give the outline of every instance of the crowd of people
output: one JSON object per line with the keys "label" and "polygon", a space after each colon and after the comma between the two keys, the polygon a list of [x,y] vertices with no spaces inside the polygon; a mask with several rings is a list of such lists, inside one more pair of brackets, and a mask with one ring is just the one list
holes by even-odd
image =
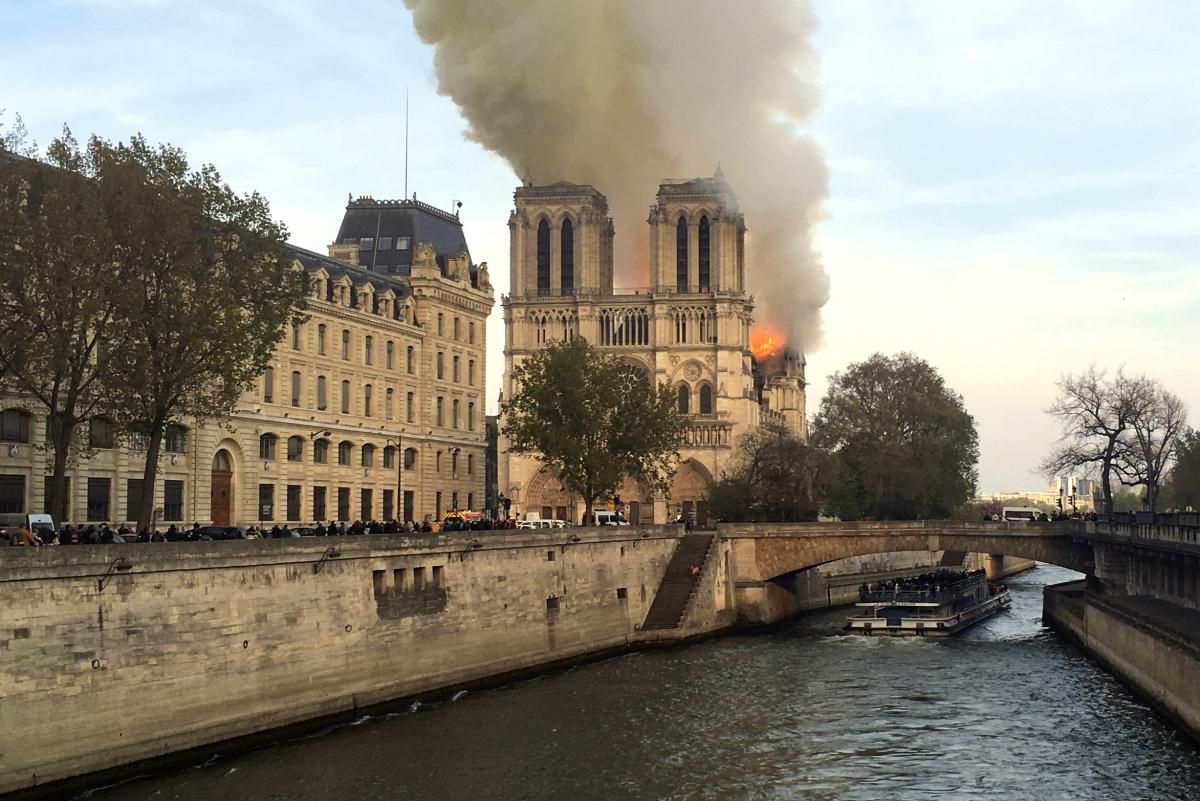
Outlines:
{"label": "crowd of people", "polygon": [[987,574],[984,570],[965,572],[960,570],[939,569],[913,577],[905,577],[868,583],[864,583],[860,588],[860,600],[864,602],[887,600],[924,600],[935,601],[944,590],[957,583],[969,578]]}

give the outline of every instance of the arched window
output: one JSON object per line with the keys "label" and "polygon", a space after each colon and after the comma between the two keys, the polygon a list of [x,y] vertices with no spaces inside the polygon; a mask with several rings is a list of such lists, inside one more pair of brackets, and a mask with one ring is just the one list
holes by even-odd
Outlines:
{"label": "arched window", "polygon": [[455,383],[459,383],[461,381],[460,362],[460,356],[454,355],[452,363],[452,378]]}
{"label": "arched window", "polygon": [[363,399],[364,403],[364,416],[370,417],[372,413],[372,385],[367,383],[364,387]]}
{"label": "arched window", "polygon": [[185,453],[187,445],[187,434],[188,430],[186,427],[172,423],[167,426],[165,432],[165,450],[169,453]]}
{"label": "arched window", "polygon": [[313,462],[317,464],[328,464],[329,439],[319,438],[314,443],[314,449]]}
{"label": "arched window", "polygon": [[702,414],[713,414],[713,397],[711,384],[701,384],[699,391],[699,412]]}
{"label": "arched window", "polygon": [[364,340],[364,358],[365,364],[369,365],[373,364],[373,338],[371,335],[367,335]]}
{"label": "arched window", "polygon": [[474,387],[475,381],[475,360],[469,360],[468,365],[468,384]]}
{"label": "arched window", "polygon": [[550,287],[550,229],[547,221],[543,218],[539,223],[537,231],[537,289],[539,294],[548,294]]}
{"label": "arched window", "polygon": [[317,376],[317,410],[327,410],[327,378],[323,375]]}
{"label": "arched window", "polygon": [[114,440],[114,431],[112,422],[106,418],[100,417],[94,417],[89,422],[89,444],[91,448],[98,449],[112,449]]}
{"label": "arched window", "polygon": [[291,384],[290,388],[291,396],[290,400],[293,407],[297,407],[300,405],[301,391],[301,373],[298,371],[293,371],[291,375]]}
{"label": "arched window", "polygon": [[268,367],[264,369],[263,380],[263,401],[266,403],[273,403],[274,377],[274,372],[273,367]]}
{"label": "arched window", "polygon": [[417,451],[413,448],[407,448],[404,452],[404,460],[403,465],[405,470],[411,470],[415,468],[417,457]]}
{"label": "arched window", "polygon": [[338,457],[338,465],[350,465],[351,461],[353,445],[348,441],[339,442]]}
{"label": "arched window", "polygon": [[29,443],[29,430],[30,414],[21,409],[8,409],[0,413],[0,441]]}
{"label": "arched window", "polygon": [[690,390],[687,384],[681,384],[678,389],[678,411],[683,414],[689,413],[690,399]]}
{"label": "arched window", "polygon": [[406,357],[406,370],[408,374],[413,374],[415,370],[415,354],[414,347],[410,345],[411,346],[407,346]]}
{"label": "arched window", "polygon": [[341,358],[347,361],[350,357],[350,331],[346,329],[342,330],[341,347]]}
{"label": "arched window", "polygon": [[385,351],[386,369],[393,369],[394,365],[394,343],[390,340],[386,342]]}
{"label": "arched window", "polygon": [[444,426],[444,401],[442,396],[438,396],[436,399],[435,408],[435,424],[439,426]]}
{"label": "arched window", "polygon": [[681,215],[677,223],[677,291],[682,292],[687,291],[688,285],[688,226],[685,218]]}
{"label": "arched window", "polygon": [[406,392],[406,405],[405,416],[406,422],[414,422],[414,417],[415,397],[413,392]]}
{"label": "arched window", "polygon": [[387,388],[385,395],[385,416],[387,420],[393,419],[394,409],[394,390],[391,388]]}
{"label": "arched window", "polygon": [[386,446],[383,451],[383,463],[382,465],[384,469],[391,469],[395,468],[396,448],[393,446]]}
{"label": "arched window", "polygon": [[699,224],[698,239],[699,273],[699,288],[701,292],[709,292],[710,276],[710,225],[707,216],[702,216]]}
{"label": "arched window", "polygon": [[277,436],[273,434],[267,433],[260,435],[260,458],[266,460],[272,460],[276,458]]}
{"label": "arched window", "polygon": [[288,438],[287,443],[287,461],[292,462],[302,462],[303,446],[304,439],[301,436],[295,435]]}
{"label": "arched window", "polygon": [[574,287],[574,250],[573,225],[571,220],[568,218],[563,221],[561,229],[560,253],[561,267],[561,281],[562,295],[570,294]]}
{"label": "arched window", "polygon": [[373,467],[375,448],[372,444],[363,444],[361,451],[361,466],[369,468],[369,467]]}
{"label": "arched window", "polygon": [[452,428],[457,429],[459,426],[459,422],[460,402],[457,398],[452,401]]}
{"label": "arched window", "polygon": [[228,451],[223,449],[216,452],[213,459],[212,468],[213,472],[227,473],[232,471],[232,463],[230,455]]}

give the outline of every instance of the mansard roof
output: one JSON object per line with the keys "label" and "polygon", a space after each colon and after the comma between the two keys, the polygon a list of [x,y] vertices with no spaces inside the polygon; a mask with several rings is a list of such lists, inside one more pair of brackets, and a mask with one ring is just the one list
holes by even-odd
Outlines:
{"label": "mansard roof", "polygon": [[295,259],[308,271],[323,269],[331,280],[336,281],[344,278],[357,287],[367,282],[376,292],[381,293],[388,289],[392,290],[397,298],[403,299],[412,295],[411,286],[406,277],[399,275],[383,275],[339,261],[291,244],[287,244],[289,254]]}
{"label": "mansard roof", "polygon": [[[414,199],[378,200],[368,195],[349,200],[336,240],[337,244],[360,244],[359,261],[364,268],[377,273],[406,275],[410,273],[415,246],[419,242],[428,242],[434,249],[438,265],[445,275],[446,256],[466,252],[473,283],[475,272],[459,216]],[[405,248],[397,247],[400,243],[407,244]],[[381,247],[381,241],[387,244],[387,248]]]}

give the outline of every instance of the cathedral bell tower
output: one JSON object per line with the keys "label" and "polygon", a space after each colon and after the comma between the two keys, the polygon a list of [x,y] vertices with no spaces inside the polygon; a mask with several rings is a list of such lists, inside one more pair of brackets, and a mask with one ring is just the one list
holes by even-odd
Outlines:
{"label": "cathedral bell tower", "polygon": [[582,294],[611,294],[613,289],[613,228],[605,196],[590,186],[561,181],[545,186],[528,185],[517,188],[514,194],[514,210],[509,219],[510,237],[511,293],[519,297],[552,297]]}
{"label": "cathedral bell tower", "polygon": [[666,181],[661,184],[649,217],[652,285],[655,292],[680,293],[740,292],[744,290],[744,253],[745,221],[732,191],[719,167],[712,178]]}

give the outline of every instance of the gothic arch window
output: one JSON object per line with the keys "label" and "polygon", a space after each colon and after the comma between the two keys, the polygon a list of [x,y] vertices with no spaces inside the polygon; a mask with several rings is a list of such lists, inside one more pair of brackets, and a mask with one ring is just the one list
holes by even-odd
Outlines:
{"label": "gothic arch window", "polygon": [[702,414],[713,414],[713,391],[710,384],[704,383],[699,387],[699,412]]}
{"label": "gothic arch window", "polygon": [[565,218],[561,226],[560,255],[561,266],[560,285],[564,295],[571,294],[574,287],[574,245],[573,224],[570,218]]}
{"label": "gothic arch window", "polygon": [[550,229],[548,221],[543,219],[538,223],[537,236],[537,251],[536,258],[537,280],[537,288],[539,295],[548,293],[550,286]]}
{"label": "gothic arch window", "polygon": [[688,285],[688,226],[685,218],[682,214],[677,221],[676,254],[677,269],[676,267],[677,291],[686,293]]}
{"label": "gothic arch window", "polygon": [[688,384],[681,384],[678,388],[678,411],[682,414],[687,414],[690,410],[690,390]]}
{"label": "gothic arch window", "polygon": [[707,216],[702,216],[699,224],[698,241],[699,271],[699,291],[704,292],[709,292],[710,276],[710,224]]}

